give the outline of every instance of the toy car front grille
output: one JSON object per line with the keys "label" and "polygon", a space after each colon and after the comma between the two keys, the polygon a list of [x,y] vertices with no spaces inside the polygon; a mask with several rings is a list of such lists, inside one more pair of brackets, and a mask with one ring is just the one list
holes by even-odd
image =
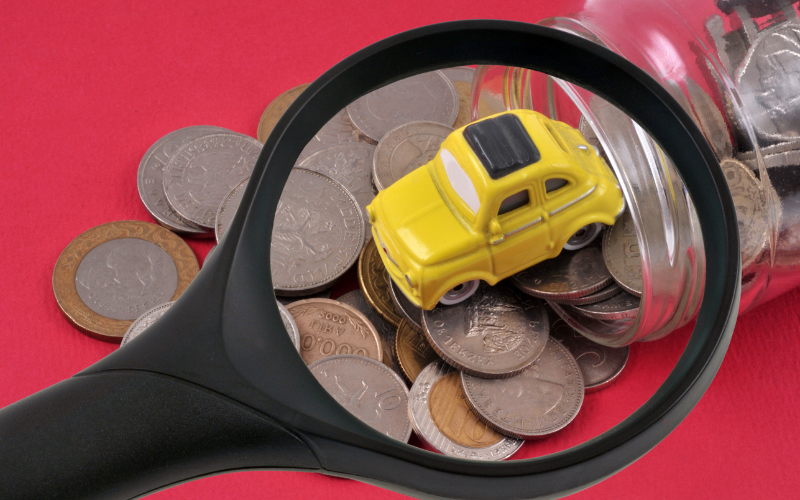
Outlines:
{"label": "toy car front grille", "polygon": [[540,160],[541,154],[518,117],[512,114],[504,114],[495,118],[480,121],[465,128],[463,134],[465,139],[477,156],[492,179],[498,179]]}

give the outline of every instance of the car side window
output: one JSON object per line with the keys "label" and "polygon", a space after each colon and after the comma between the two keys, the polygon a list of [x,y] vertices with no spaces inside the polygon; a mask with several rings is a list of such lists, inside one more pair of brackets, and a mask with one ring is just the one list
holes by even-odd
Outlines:
{"label": "car side window", "polygon": [[557,191],[569,185],[569,181],[563,178],[555,177],[546,180],[544,184],[545,186],[545,191],[548,196],[550,196]]}
{"label": "car side window", "polygon": [[529,191],[526,189],[509,196],[502,201],[499,208],[498,215],[502,215],[523,207],[529,204],[530,200]]}

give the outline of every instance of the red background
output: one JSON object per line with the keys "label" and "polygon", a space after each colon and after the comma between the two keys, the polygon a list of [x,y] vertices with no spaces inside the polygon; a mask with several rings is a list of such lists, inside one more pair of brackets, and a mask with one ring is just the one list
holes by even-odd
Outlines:
{"label": "red background", "polygon": [[[0,13],[0,152],[3,249],[0,262],[0,408],[74,374],[116,349],[115,345],[92,340],[73,329],[60,314],[51,289],[52,268],[61,250],[79,233],[101,223],[124,219],[152,220],[137,196],[136,170],[143,153],[162,135],[188,125],[216,125],[254,136],[262,109],[281,91],[312,80],[341,59],[364,46],[401,31],[435,22],[472,18],[500,18],[534,22],[542,18],[575,10],[581,3],[516,1],[494,2],[411,0],[395,3],[355,2],[345,5],[317,1],[229,3],[218,2],[103,2],[5,2]],[[678,429],[653,451],[626,470],[574,498],[791,498],[800,487],[798,470],[800,339],[798,333],[800,292],[794,291],[740,318],[727,358],[706,396]],[[570,446],[613,426],[647,399],[671,369],[690,333],[686,329],[658,342],[633,346],[630,363],[617,385],[588,397],[576,421],[558,436],[527,445],[517,456],[526,458]],[[249,472],[210,477],[155,494],[155,499],[346,498],[402,497],[362,483],[314,474],[282,472]],[[201,261],[212,243],[198,240],[189,242]]]}

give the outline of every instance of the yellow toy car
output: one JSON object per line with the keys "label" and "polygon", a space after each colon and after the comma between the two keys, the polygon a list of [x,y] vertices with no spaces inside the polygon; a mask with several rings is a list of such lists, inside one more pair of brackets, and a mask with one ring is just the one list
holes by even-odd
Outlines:
{"label": "yellow toy car", "polygon": [[438,303],[455,304],[473,295],[481,279],[491,285],[540,261],[558,256],[562,249],[573,250],[587,246],[606,225],[612,225],[625,208],[623,197],[615,176],[603,160],[576,129],[532,111],[516,110],[491,116],[458,129],[449,135],[434,159],[380,192],[367,208],[374,240],[391,278],[412,302],[423,309],[430,310]]}

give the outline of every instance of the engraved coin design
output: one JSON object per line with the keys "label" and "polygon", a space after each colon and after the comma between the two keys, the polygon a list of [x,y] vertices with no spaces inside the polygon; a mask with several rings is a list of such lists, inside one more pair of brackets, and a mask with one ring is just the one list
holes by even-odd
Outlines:
{"label": "engraved coin design", "polygon": [[279,120],[288,108],[296,99],[310,84],[303,84],[288,90],[276,97],[265,109],[260,119],[257,131],[257,140],[263,144]]}
{"label": "engraved coin design", "polygon": [[290,338],[296,349],[300,350],[300,336],[298,327],[292,315],[283,304],[279,303],[277,305],[284,325]]}
{"label": "engraved coin design", "polygon": [[588,317],[603,320],[613,320],[635,318],[638,314],[640,299],[635,296],[623,291],[623,292],[603,301],[585,305],[573,306],[576,311]]}
{"label": "engraved coin design", "polygon": [[214,229],[216,241],[219,243],[225,231],[229,226],[240,204],[246,187],[250,178],[249,176],[234,187],[223,199],[217,210],[215,217]]}
{"label": "engraved coin design", "polygon": [[110,342],[119,342],[134,320],[152,307],[178,298],[200,270],[197,260],[191,249],[180,237],[158,225],[137,221],[120,221],[100,225],[81,234],[66,247],[57,260],[53,274],[53,288],[58,305],[69,321],[81,331],[94,338]]}
{"label": "engraved coin design", "polygon": [[361,290],[356,289],[338,297],[336,300],[346,304],[354,308],[363,314],[375,328],[381,340],[381,344],[383,349],[383,362],[396,373],[401,373],[394,360],[395,357],[392,351],[395,344],[395,339],[397,331],[396,327],[381,317],[369,304],[365,298]]}
{"label": "engraved coin design", "polygon": [[440,304],[430,311],[423,311],[423,329],[432,348],[448,363],[462,371],[482,377],[493,378],[510,377],[527,369],[541,353],[547,343],[549,324],[543,302],[505,286],[492,287],[482,283],[476,292],[468,299],[460,303],[448,306]]}
{"label": "engraved coin design", "polygon": [[314,298],[324,298],[326,299],[330,298],[332,292],[332,288],[328,288],[326,289],[312,294],[301,296],[290,297],[284,296],[276,296],[277,301],[281,304],[287,306],[292,303],[300,300],[304,300]]}
{"label": "engraved coin design", "polygon": [[208,135],[194,140],[181,147],[170,160],[164,171],[163,185],[168,203],[183,220],[203,228],[213,229],[217,211],[224,197],[238,184],[250,175],[261,150],[261,143],[243,134],[229,133]]}
{"label": "engraved coin design", "polygon": [[638,240],[632,217],[627,209],[611,228],[607,228],[602,238],[602,252],[606,267],[615,281],[627,292],[638,297],[642,294],[643,283],[642,278],[642,265]]}
{"label": "engraved coin design", "polygon": [[310,294],[327,288],[354,264],[360,253],[364,240],[364,221],[358,204],[342,185],[326,176],[306,169],[294,168],[290,174],[279,201],[274,221],[270,255],[273,284],[276,294],[293,296]]}
{"label": "engraved coin design", "polygon": [[92,249],[81,261],[75,276],[75,283],[79,298],[94,312],[102,316],[119,320],[136,320],[144,311],[170,300],[177,288],[177,269],[167,253],[157,245],[148,241],[135,238],[121,238],[105,242]]}
{"label": "engraved coin design", "polygon": [[433,122],[412,122],[398,127],[390,131],[380,140],[375,151],[372,173],[375,185],[378,190],[383,190],[407,174],[431,161],[439,150],[442,143],[453,130],[451,127]]}
{"label": "engraved coin design", "polygon": [[397,311],[392,300],[390,289],[390,279],[379,254],[379,249],[373,241],[368,241],[359,256],[358,267],[358,274],[359,284],[366,300],[377,312],[381,316],[394,326],[399,325],[403,318]]}
{"label": "engraved coin design", "polygon": [[733,198],[738,222],[742,265],[743,269],[753,263],[766,246],[768,238],[769,219],[766,193],[752,171],[745,164],[730,158],[724,158],[720,163]]}
{"label": "engraved coin design", "polygon": [[163,171],[170,159],[178,149],[187,143],[202,136],[229,131],[221,127],[205,126],[193,126],[177,130],[162,137],[148,149],[140,163],[137,178],[138,189],[141,200],[156,221],[163,226],[180,234],[184,234],[188,236],[204,236],[209,233],[205,230],[192,226],[183,221],[174,211],[167,202],[163,185]]}
{"label": "engraved coin design", "polygon": [[471,122],[471,105],[472,85],[475,69],[468,67],[453,67],[440,70],[454,85],[459,99],[459,109],[457,117],[453,127],[455,129],[462,127]]}
{"label": "engraved coin design", "polygon": [[300,354],[307,365],[320,359],[337,354],[353,354],[383,361],[382,346],[378,333],[365,316],[350,306],[330,299],[306,299],[289,304],[286,308],[295,320],[300,334]]}
{"label": "engraved coin design", "polygon": [[402,317],[417,329],[422,330],[422,322],[423,310],[412,303],[390,278],[387,272],[387,279],[390,284],[389,291],[396,311],[400,313]]}
{"label": "engraved coin design", "polygon": [[605,265],[599,239],[589,245],[577,251],[563,251],[556,257],[542,262],[512,276],[510,280],[512,284],[522,291],[533,296],[549,300],[573,299],[586,296],[602,289],[609,285],[614,280]]}
{"label": "engraved coin design", "polygon": [[305,147],[298,158],[297,162],[302,162],[304,159],[321,150],[333,146],[341,144],[358,142],[358,133],[354,128],[347,113],[346,109],[343,109],[323,126]]}
{"label": "engraved coin design", "polygon": [[626,365],[629,355],[630,347],[626,346],[619,348],[609,347],[595,343],[576,331],[563,320],[553,313],[551,317],[550,337],[561,343],[574,357],[581,371],[585,387],[585,393],[594,392],[606,387],[618,378]]}
{"label": "engraved coin design", "polygon": [[560,299],[552,301],[562,304],[571,305],[582,305],[596,303],[607,299],[623,292],[622,288],[615,282],[614,282],[597,292],[590,294],[586,296],[572,299]]}
{"label": "engraved coin design", "polygon": [[490,380],[478,378],[465,373],[461,374],[463,389],[470,407],[486,424],[500,433],[526,439],[535,438],[550,434],[562,429],[576,417],[584,398],[584,384],[580,368],[570,352],[557,341],[549,339],[543,353],[529,369],[511,378]]}
{"label": "engraved coin design", "polygon": [[421,371],[432,362],[440,359],[436,352],[432,349],[424,333],[414,327],[408,322],[403,320],[397,328],[394,351],[397,359],[397,362],[404,376],[413,384]]}
{"label": "engraved coin design", "polygon": [[458,97],[452,83],[440,72],[436,71],[407,78],[378,89],[358,99],[347,107],[348,114],[355,127],[368,139],[376,143],[389,131],[400,125],[414,121],[431,121],[450,126],[454,123],[458,112]]}
{"label": "engraved coin design", "polygon": [[337,355],[318,360],[308,367],[317,380],[334,399],[360,420],[378,431],[402,442],[408,442],[412,429],[408,410],[409,392],[401,378],[390,369],[381,363],[372,359],[354,355]]}
{"label": "engraved coin design", "polygon": [[361,209],[365,224],[365,237],[367,241],[371,236],[371,225],[365,208],[376,198],[372,190],[371,179],[372,162],[375,151],[375,146],[364,143],[354,143],[334,146],[321,150],[304,159],[298,166],[328,176],[341,184],[355,199]]}
{"label": "engraved coin design", "polygon": [[467,459],[491,461],[503,460],[514,454],[523,444],[522,440],[501,435],[486,426],[467,405],[457,371],[442,361],[436,361],[427,366],[419,375],[410,390],[409,403],[409,410],[414,431],[424,441],[443,454]]}
{"label": "engraved coin design", "polygon": [[164,314],[175,302],[171,301],[157,306],[147,311],[134,321],[124,335],[119,346],[123,346],[144,331]]}

